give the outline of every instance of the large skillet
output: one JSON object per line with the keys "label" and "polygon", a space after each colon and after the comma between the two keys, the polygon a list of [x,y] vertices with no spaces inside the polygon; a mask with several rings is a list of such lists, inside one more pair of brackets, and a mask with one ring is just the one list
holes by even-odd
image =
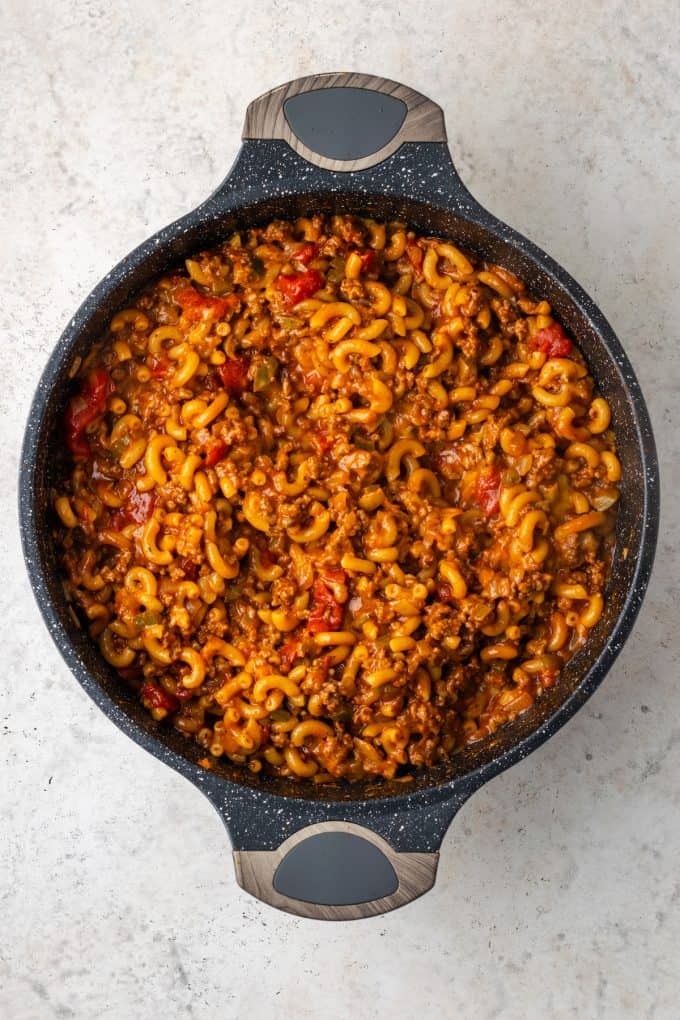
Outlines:
{"label": "large skillet", "polygon": [[[421,895],[434,884],[440,844],[454,815],[478,787],[528,754],[559,729],[599,686],[632,628],[647,586],[655,549],[659,497],[656,454],[647,410],[630,363],[606,319],[574,280],[541,250],[481,208],[459,179],[448,151],[442,111],[436,104],[402,84],[362,74],[327,74],[298,79],[257,99],[248,108],[240,153],[227,178],[201,206],[143,243],[105,277],[69,322],[45,369],[30,412],[23,449],[20,486],[20,514],[26,562],[38,604],[56,644],[83,688],[125,733],[194,783],[216,807],[231,837],[236,874],[241,887],[266,902],[295,914],[322,919],[351,919],[389,911]],[[72,617],[65,600],[55,554],[50,496],[70,365],[97,339],[110,317],[140,286],[199,249],[217,244],[234,229],[315,212],[363,213],[380,220],[403,220],[419,232],[444,236],[518,274],[535,294],[550,301],[561,321],[578,339],[597,384],[610,403],[623,472],[616,554],[603,616],[584,646],[565,667],[560,682],[515,722],[441,766],[415,775],[410,783],[388,782],[330,786],[260,778],[220,762],[210,771],[196,764],[203,751],[173,730],[154,723]]]}

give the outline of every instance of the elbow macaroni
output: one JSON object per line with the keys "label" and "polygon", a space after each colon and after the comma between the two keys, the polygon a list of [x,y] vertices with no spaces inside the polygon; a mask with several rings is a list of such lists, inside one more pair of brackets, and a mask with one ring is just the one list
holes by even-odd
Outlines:
{"label": "elbow macaroni", "polygon": [[118,312],[82,367],[79,409],[92,391],[89,372],[107,373],[106,400],[89,411],[72,470],[55,492],[54,506],[67,591],[105,660],[132,685],[158,725],[170,723],[210,754],[249,769],[318,783],[400,775],[439,762],[530,708],[602,618],[622,470],[611,431],[611,409],[545,301],[535,301],[514,275],[436,238],[418,237],[402,223],[383,224],[350,216],[314,216],[240,233],[147,288],[134,306]]}

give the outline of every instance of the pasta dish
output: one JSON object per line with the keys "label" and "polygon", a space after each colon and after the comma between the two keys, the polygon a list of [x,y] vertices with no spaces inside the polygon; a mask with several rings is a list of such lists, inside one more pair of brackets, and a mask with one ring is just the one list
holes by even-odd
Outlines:
{"label": "pasta dish", "polygon": [[532,707],[601,617],[613,547],[620,473],[607,401],[598,393],[581,354],[544,300],[536,300],[507,269],[477,259],[445,240],[417,235],[404,225],[340,215],[274,222],[235,235],[153,283],[113,318],[104,336],[75,367],[63,425],[67,454],[54,497],[56,532],[68,599],[107,660],[161,726],[171,725],[204,747],[206,766],[223,757],[251,771],[321,782],[400,777],[442,761]]}

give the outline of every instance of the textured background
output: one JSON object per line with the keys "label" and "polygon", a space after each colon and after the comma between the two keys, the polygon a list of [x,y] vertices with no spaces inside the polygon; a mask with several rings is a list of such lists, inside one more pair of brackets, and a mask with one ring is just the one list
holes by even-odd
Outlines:
{"label": "textured background", "polygon": [[[0,14],[0,235],[2,262],[0,329],[7,354],[0,396],[2,477],[0,625],[5,658],[1,686],[0,1015],[3,1020],[190,1017],[372,1018],[375,1014],[451,1018],[676,1018],[680,1016],[677,947],[680,940],[680,764],[678,486],[680,356],[678,283],[680,38],[675,0],[570,3],[328,0],[322,5],[270,0],[264,3],[4,0]],[[335,69],[363,70],[403,80],[435,98],[445,109],[454,156],[465,182],[482,202],[552,253],[595,297],[622,338],[649,400],[661,453],[665,500],[657,568],[639,624],[607,681],[583,711],[545,747],[479,792],[460,813],[444,843],[438,887],[421,901],[385,918],[336,926],[293,919],[248,899],[235,884],[226,837],[216,814],[190,785],[121,736],[73,682],[44,630],[24,576],[15,524],[15,480],[23,418],[43,364],[70,313],[112,264],[150,233],[196,204],[222,179],[236,152],[245,105],[255,95],[298,74]]]}

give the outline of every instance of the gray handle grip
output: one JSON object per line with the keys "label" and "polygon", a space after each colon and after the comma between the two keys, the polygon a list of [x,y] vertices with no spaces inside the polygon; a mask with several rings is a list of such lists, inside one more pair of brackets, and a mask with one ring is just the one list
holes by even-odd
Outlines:
{"label": "gray handle grip", "polygon": [[356,73],[332,73],[303,77],[280,86],[255,99],[247,108],[242,139],[283,139],[306,161],[325,169],[346,172],[368,169],[388,158],[405,142],[447,142],[443,113],[438,105],[408,86],[379,77]]}
{"label": "gray handle grip", "polygon": [[274,907],[295,915],[322,920],[351,920],[382,914],[400,907],[428,891],[434,885],[439,857],[437,852],[396,852],[385,839],[365,827],[349,822],[327,821],[305,827],[296,832],[273,851],[238,850],[233,852],[237,881],[244,890]]}

